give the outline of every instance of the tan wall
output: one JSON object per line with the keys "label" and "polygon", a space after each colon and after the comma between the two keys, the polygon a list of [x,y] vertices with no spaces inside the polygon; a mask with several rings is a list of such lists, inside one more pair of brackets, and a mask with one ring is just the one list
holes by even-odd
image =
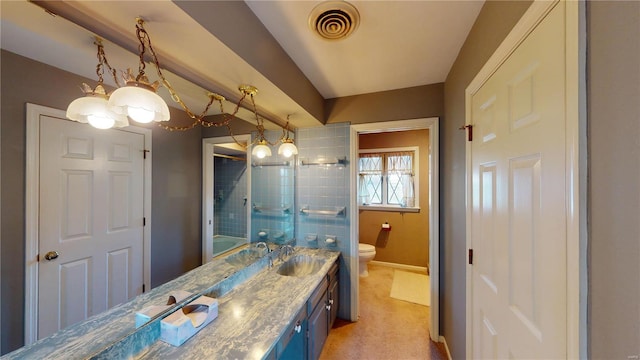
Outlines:
{"label": "tan wall", "polygon": [[[84,78],[3,50],[1,54],[1,144],[2,163],[1,234],[0,248],[2,256],[0,281],[2,288],[1,310],[2,316],[2,335],[0,352],[4,354],[23,345],[24,322],[25,210],[26,102],[32,103],[64,110],[70,102],[82,94],[78,86],[83,83],[95,84],[96,80]],[[152,143],[153,155],[152,174],[151,283],[147,287],[160,285],[201,264],[201,132],[199,128],[184,132],[169,132],[149,123],[146,127],[152,128]],[[190,121],[182,111],[171,108],[172,125],[186,124]],[[169,178],[177,174],[189,185],[186,191],[175,191]],[[176,193],[184,195],[167,196]]]}
{"label": "tan wall", "polygon": [[478,16],[445,81],[445,118],[440,129],[440,172],[440,222],[441,302],[440,326],[441,334],[445,337],[453,359],[466,359],[466,353],[466,263],[465,259],[466,247],[465,182],[466,177],[465,164],[465,135],[458,128],[465,123],[465,89],[477,73],[528,8],[532,1],[486,1]]}
{"label": "tan wall", "polygon": [[349,122],[355,124],[433,117],[440,117],[444,112],[443,83],[439,83],[407,88],[329,99],[325,100],[325,113],[327,117],[327,123]]}
{"label": "tan wall", "polygon": [[588,266],[588,317],[589,359],[634,359],[640,356],[640,143],[640,10],[639,1],[615,2],[592,1],[588,3],[587,19],[588,55],[587,79],[589,168],[588,202],[589,243]]}
{"label": "tan wall", "polygon": [[[386,211],[359,211],[359,242],[375,245],[376,249],[375,260],[386,262],[424,267],[428,267],[429,253],[429,196],[428,192],[429,184],[429,170],[428,166],[429,144],[429,129],[398,132],[393,132],[359,135],[359,149],[366,149],[419,146],[419,202],[421,209],[419,213],[409,213]],[[381,224],[387,221],[392,227],[391,231],[381,231]]]}

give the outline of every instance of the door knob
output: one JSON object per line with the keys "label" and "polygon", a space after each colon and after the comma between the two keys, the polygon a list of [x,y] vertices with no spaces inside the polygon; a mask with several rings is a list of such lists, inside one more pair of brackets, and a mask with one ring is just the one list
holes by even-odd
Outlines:
{"label": "door knob", "polygon": [[59,254],[55,251],[48,251],[44,256],[45,259],[49,261],[53,260],[57,258],[58,258]]}

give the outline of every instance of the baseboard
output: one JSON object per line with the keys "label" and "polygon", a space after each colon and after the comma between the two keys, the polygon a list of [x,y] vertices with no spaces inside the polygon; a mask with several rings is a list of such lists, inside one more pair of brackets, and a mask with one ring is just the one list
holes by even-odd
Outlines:
{"label": "baseboard", "polygon": [[444,336],[440,336],[439,338],[439,342],[441,342],[444,346],[448,360],[452,360],[451,354],[448,347],[446,340]]}
{"label": "baseboard", "polygon": [[425,267],[416,266],[408,265],[393,263],[377,261],[373,260],[369,264],[401,269],[408,270],[428,274],[428,269]]}

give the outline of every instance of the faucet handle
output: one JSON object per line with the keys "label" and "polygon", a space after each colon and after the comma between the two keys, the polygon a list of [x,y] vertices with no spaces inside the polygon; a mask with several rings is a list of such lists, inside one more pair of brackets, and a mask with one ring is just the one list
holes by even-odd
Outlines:
{"label": "faucet handle", "polygon": [[290,245],[289,244],[281,246],[280,251],[279,257],[281,260],[286,256],[290,255],[296,250]]}
{"label": "faucet handle", "polygon": [[264,247],[265,250],[267,254],[271,252],[271,250],[266,242],[258,242],[255,244],[255,248],[258,249],[262,247]]}

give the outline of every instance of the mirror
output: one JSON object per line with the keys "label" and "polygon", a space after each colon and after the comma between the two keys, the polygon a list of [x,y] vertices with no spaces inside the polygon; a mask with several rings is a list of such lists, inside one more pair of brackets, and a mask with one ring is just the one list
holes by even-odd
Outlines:
{"label": "mirror", "polygon": [[249,171],[247,171],[247,154],[245,149],[234,142],[214,144],[213,161],[214,186],[213,197],[214,213],[212,247],[212,257],[217,256],[247,243],[248,215],[247,209],[248,205],[248,193]]}
{"label": "mirror", "polygon": [[[252,231],[250,236],[251,242],[267,242],[279,245],[288,244],[295,242],[294,236],[295,212],[295,198],[294,194],[295,164],[296,160],[295,155],[289,158],[278,154],[279,143],[274,146],[270,146],[272,155],[262,159],[252,158],[251,165],[251,196],[252,200],[251,217],[251,227]],[[281,130],[264,131],[265,138],[272,143],[277,141],[282,134]]]}
{"label": "mirror", "polygon": [[[163,304],[166,298],[161,286],[119,307],[116,316],[125,320],[110,326],[109,346],[105,347],[104,342],[85,347],[86,353],[98,357],[119,353],[124,349],[137,353],[142,350],[139,346],[145,343],[142,339],[151,338],[158,329],[159,321],[166,315],[200,295],[228,287],[223,284],[225,280],[245,278],[234,274],[246,270],[256,271],[260,267],[251,265],[259,261],[262,267],[265,259],[243,250],[227,258],[231,249],[253,242],[264,241],[278,245],[294,242],[295,207],[294,180],[297,159],[277,155],[277,145],[272,146],[272,156],[262,160],[252,159],[242,147],[238,148],[232,138],[212,138],[203,140],[203,172],[211,174],[210,181],[204,180],[204,198],[203,221],[207,236],[203,242],[203,266],[200,271],[206,271],[212,287],[198,294],[194,294],[150,318],[148,322],[135,329],[133,313],[150,305]],[[280,137],[281,131],[269,131],[264,133],[272,143]],[[250,135],[236,137],[239,141],[250,142]],[[190,277],[198,276],[198,271],[192,271]],[[214,260],[214,254],[223,254]],[[227,241],[212,241],[221,238]]]}

